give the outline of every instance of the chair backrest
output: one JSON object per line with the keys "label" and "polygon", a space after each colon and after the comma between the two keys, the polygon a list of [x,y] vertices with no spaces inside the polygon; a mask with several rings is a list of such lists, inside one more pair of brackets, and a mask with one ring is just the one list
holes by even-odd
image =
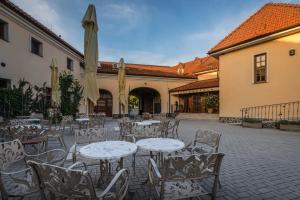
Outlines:
{"label": "chair backrest", "polygon": [[155,126],[141,126],[135,125],[137,126],[133,126],[132,129],[131,134],[135,136],[134,137],[138,139],[145,138],[157,137],[161,137],[161,133],[157,130],[159,128]]}
{"label": "chair backrest", "polygon": [[167,157],[164,163],[163,172],[163,179],[166,181],[178,180],[191,179],[201,179],[210,176],[219,174],[221,162],[224,154],[220,153],[214,154],[198,154],[179,156],[171,156]]}
{"label": "chair backrest", "polygon": [[71,115],[64,115],[66,116],[62,116],[61,124],[67,124],[73,122],[73,116]]}
{"label": "chair backrest", "polygon": [[202,129],[198,129],[200,130],[197,130],[194,141],[194,146],[198,144],[198,143],[207,145],[214,149],[214,152],[218,152],[220,137],[221,137],[221,133],[216,132],[211,130]]}
{"label": "chair backrest", "polygon": [[119,124],[120,134],[122,136],[131,134],[132,132],[133,123],[129,120],[130,121],[124,120],[119,120]]}
{"label": "chair backrest", "polygon": [[12,141],[0,143],[0,168],[1,170],[5,170],[8,166],[9,168],[9,164],[19,161],[25,158],[26,154],[23,147],[22,143],[17,139]]}
{"label": "chair backrest", "polygon": [[31,166],[38,179],[41,191],[42,190],[45,198],[45,194],[47,191],[51,192],[56,195],[68,198],[69,199],[78,199],[76,198],[85,199],[97,199],[93,183],[88,171],[76,170],[68,169],[48,164],[35,162],[36,161],[28,161],[28,165]]}
{"label": "chair backrest", "polygon": [[12,119],[11,118],[10,123],[11,126],[20,125],[25,125],[29,124],[29,121],[25,119]]}
{"label": "chair backrest", "polygon": [[78,144],[90,143],[95,142],[102,141],[106,140],[107,134],[107,129],[105,128],[89,128],[85,129],[76,129],[75,132],[75,142]]}
{"label": "chair backrest", "polygon": [[170,120],[164,119],[165,120],[161,120],[161,122],[158,127],[157,129],[157,133],[158,132],[160,133],[162,137],[167,137],[167,134],[169,126]]}

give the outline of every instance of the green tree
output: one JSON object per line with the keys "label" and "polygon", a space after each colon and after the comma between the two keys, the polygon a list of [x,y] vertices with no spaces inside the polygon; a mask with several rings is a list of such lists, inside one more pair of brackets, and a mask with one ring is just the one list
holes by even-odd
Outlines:
{"label": "green tree", "polygon": [[61,93],[61,101],[60,110],[63,116],[64,115],[73,115],[73,116],[77,113],[79,108],[80,102],[82,98],[83,89],[78,80],[74,79],[74,76],[70,73],[68,73],[64,71],[64,72],[60,74],[59,81],[59,86]]}

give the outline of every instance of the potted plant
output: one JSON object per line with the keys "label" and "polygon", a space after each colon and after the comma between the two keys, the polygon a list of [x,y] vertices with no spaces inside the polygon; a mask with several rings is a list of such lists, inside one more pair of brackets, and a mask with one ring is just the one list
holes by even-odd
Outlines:
{"label": "potted plant", "polygon": [[244,118],[242,121],[242,125],[243,127],[254,128],[260,128],[264,127],[262,125],[262,120],[254,118]]}
{"label": "potted plant", "polygon": [[281,119],[278,123],[279,125],[279,129],[283,130],[294,131],[300,131],[300,120],[296,121],[282,120]]}
{"label": "potted plant", "polygon": [[218,95],[212,95],[210,94],[206,96],[205,99],[205,105],[208,113],[211,114],[214,112],[214,108],[215,110],[218,106],[218,104],[219,98],[218,100]]}

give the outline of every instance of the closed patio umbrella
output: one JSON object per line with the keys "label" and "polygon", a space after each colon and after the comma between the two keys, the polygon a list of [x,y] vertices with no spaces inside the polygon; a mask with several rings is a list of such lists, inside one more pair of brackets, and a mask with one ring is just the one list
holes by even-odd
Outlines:
{"label": "closed patio umbrella", "polygon": [[84,83],[84,95],[87,102],[87,98],[88,99],[95,105],[99,97],[99,93],[97,88],[96,77],[98,57],[98,42],[97,37],[98,27],[97,23],[96,10],[94,5],[90,4],[87,10],[85,15],[82,20],[82,25],[85,31],[84,34],[84,60],[85,64]]}
{"label": "closed patio umbrella", "polygon": [[119,114],[124,114],[125,112],[126,103],[125,90],[126,85],[125,74],[126,74],[125,70],[126,66],[125,65],[124,60],[125,59],[121,58],[119,63],[118,70],[118,77],[119,95]]}
{"label": "closed patio umbrella", "polygon": [[52,58],[51,67],[50,65],[51,71],[51,98],[53,106],[57,106],[59,103],[58,86],[58,69],[56,61],[53,59]]}

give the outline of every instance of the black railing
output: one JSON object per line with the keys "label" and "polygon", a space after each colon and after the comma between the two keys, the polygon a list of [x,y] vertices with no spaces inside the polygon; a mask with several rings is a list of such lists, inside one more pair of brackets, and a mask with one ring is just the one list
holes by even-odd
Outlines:
{"label": "black railing", "polygon": [[267,105],[243,108],[241,109],[242,115],[242,119],[247,118],[259,119],[265,121],[269,121],[290,120],[299,120],[300,118],[300,101],[294,101],[296,102],[292,102],[284,103]]}

